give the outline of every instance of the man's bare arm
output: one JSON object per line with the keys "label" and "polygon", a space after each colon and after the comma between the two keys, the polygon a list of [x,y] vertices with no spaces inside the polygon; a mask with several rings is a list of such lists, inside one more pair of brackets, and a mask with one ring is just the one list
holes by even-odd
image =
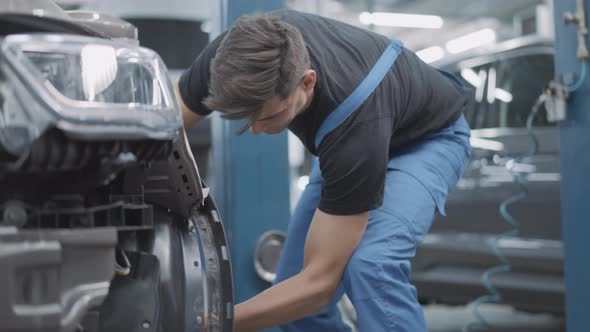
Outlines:
{"label": "man's bare arm", "polygon": [[184,102],[180,94],[178,85],[178,81],[174,82],[174,87],[176,94],[178,102],[181,108],[184,127],[187,129],[191,127],[200,121],[204,117],[197,114],[189,109]]}
{"label": "man's bare arm", "polygon": [[330,215],[316,210],[306,241],[304,256],[304,266],[300,273],[270,288],[249,300],[236,306],[235,313],[235,331],[241,332],[254,331],[286,323],[313,314],[329,304],[338,286],[349,260],[364,234],[368,220],[368,212],[350,216],[340,216]]}

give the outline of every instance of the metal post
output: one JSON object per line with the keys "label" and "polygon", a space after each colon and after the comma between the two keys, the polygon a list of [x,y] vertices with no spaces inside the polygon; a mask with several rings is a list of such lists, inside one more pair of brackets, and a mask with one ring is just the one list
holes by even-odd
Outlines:
{"label": "metal post", "polygon": [[[253,256],[258,238],[265,232],[271,229],[284,230],[290,217],[288,152],[287,132],[272,136],[266,135],[255,136],[248,132],[239,137],[235,134],[242,122],[224,120],[215,115],[212,120],[212,138],[214,183],[212,191],[223,218],[229,238],[237,304],[266,289],[270,285],[258,278],[253,267]],[[229,26],[241,15],[270,11],[286,7],[286,0],[220,0],[220,30],[224,30]]]}
{"label": "metal post", "polygon": [[[588,302],[590,298],[590,264],[587,259],[590,251],[590,155],[588,148],[590,144],[590,85],[587,79],[579,89],[574,92],[568,100],[567,119],[563,122],[560,133],[561,155],[561,196],[563,237],[565,250],[566,312],[567,318],[567,330],[571,332],[584,332],[590,330],[590,316],[588,312]],[[577,4],[575,0],[555,0],[554,5],[554,13],[556,29],[556,76],[569,83],[580,76],[581,61],[577,56],[580,43],[575,25],[564,25],[564,12],[576,13],[576,6],[590,8],[590,0],[584,0]],[[581,40],[587,39],[585,35]]]}

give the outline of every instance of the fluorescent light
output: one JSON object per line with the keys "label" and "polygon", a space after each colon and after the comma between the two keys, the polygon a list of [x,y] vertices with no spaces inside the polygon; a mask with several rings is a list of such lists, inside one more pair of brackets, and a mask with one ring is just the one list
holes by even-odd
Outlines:
{"label": "fluorescent light", "polygon": [[379,12],[370,13],[368,12],[363,12],[359,15],[359,19],[362,24],[368,25],[372,24],[382,26],[416,28],[439,29],[443,26],[444,22],[440,16],[428,15],[406,14],[397,13]]}
{"label": "fluorescent light", "polygon": [[455,54],[459,53],[478,47],[494,42],[495,42],[496,38],[496,34],[493,30],[488,28],[471,33],[449,41],[446,44],[446,48],[449,53]]}
{"label": "fluorescent light", "polygon": [[434,47],[429,47],[416,52],[416,55],[420,58],[425,62],[427,63],[431,63],[439,60],[443,58],[445,53],[444,49],[438,46],[432,46]]}
{"label": "fluorescent light", "polygon": [[510,103],[513,99],[513,95],[507,91],[499,88],[496,88],[495,95],[496,98],[506,103]]}
{"label": "fluorescent light", "polygon": [[527,176],[527,181],[544,181],[542,182],[551,181],[560,181],[561,177],[560,178],[560,173],[536,173],[538,172],[530,174]]}
{"label": "fluorescent light", "polygon": [[470,139],[471,146],[475,148],[479,148],[493,151],[497,151],[499,152],[504,151],[504,144],[501,142],[493,140],[474,137],[472,136]]}
{"label": "fluorescent light", "polygon": [[480,84],[477,86],[476,93],[476,101],[478,102],[482,102],[483,98],[484,90],[485,86],[484,82],[486,81],[487,77],[487,72],[483,69],[479,71],[479,80]]}
{"label": "fluorescent light", "polygon": [[467,68],[461,70],[461,76],[468,82],[475,87],[479,87],[482,83],[480,80],[480,76],[477,75],[474,70]]}
{"label": "fluorescent light", "polygon": [[518,173],[534,173],[536,170],[536,165],[525,163],[520,163],[513,159],[511,159],[506,163],[505,167],[509,170]]}
{"label": "fluorescent light", "polygon": [[488,78],[488,83],[487,100],[489,104],[495,103],[494,102],[496,98],[496,72],[495,68],[491,68],[489,71]]}
{"label": "fluorescent light", "polygon": [[[469,68],[461,69],[461,76],[468,82],[472,85],[477,88],[476,93],[476,99],[479,103],[483,99],[484,83],[486,79],[486,72],[483,70],[480,71],[479,75],[475,73],[475,71]],[[494,98],[509,104],[513,99],[513,95],[509,92],[505,90],[496,87],[494,90],[493,94]],[[496,72],[491,70],[490,69],[490,74],[489,83],[491,88],[492,83],[495,87],[496,76]],[[494,101],[490,94],[491,89],[488,92],[488,98]]]}

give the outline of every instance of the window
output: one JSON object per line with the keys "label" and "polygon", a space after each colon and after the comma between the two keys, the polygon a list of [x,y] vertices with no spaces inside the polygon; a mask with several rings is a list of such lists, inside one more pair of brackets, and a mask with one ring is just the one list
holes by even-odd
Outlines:
{"label": "window", "polygon": [[[553,55],[547,54],[535,54],[498,60],[494,62],[470,68],[464,68],[456,75],[462,78],[467,86],[473,87],[475,103],[474,108],[466,112],[466,118],[473,129],[508,127],[516,128],[526,126],[526,121],[530,111],[536,100],[547,84],[554,77]],[[544,108],[541,108],[534,121],[534,126],[550,126],[555,124],[548,123]]]}

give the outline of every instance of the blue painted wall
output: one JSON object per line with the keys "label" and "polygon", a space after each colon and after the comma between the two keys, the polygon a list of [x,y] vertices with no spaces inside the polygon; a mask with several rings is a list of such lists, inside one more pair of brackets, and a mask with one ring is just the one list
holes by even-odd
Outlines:
{"label": "blue painted wall", "polygon": [[[565,248],[565,270],[566,292],[567,330],[571,332],[586,332],[590,330],[589,302],[590,298],[590,230],[590,83],[587,79],[580,89],[571,96],[568,103],[568,111],[567,120],[562,124],[560,138],[561,150],[561,197],[563,232],[563,237]],[[575,12],[576,6],[576,0],[555,0],[554,4],[556,31],[556,72],[558,76],[563,75],[569,76],[573,73],[580,73],[580,61],[576,58],[577,44],[577,34],[574,26],[565,26],[563,22],[563,13],[567,11]],[[586,8],[586,18],[590,7],[590,0],[584,0]]]}

